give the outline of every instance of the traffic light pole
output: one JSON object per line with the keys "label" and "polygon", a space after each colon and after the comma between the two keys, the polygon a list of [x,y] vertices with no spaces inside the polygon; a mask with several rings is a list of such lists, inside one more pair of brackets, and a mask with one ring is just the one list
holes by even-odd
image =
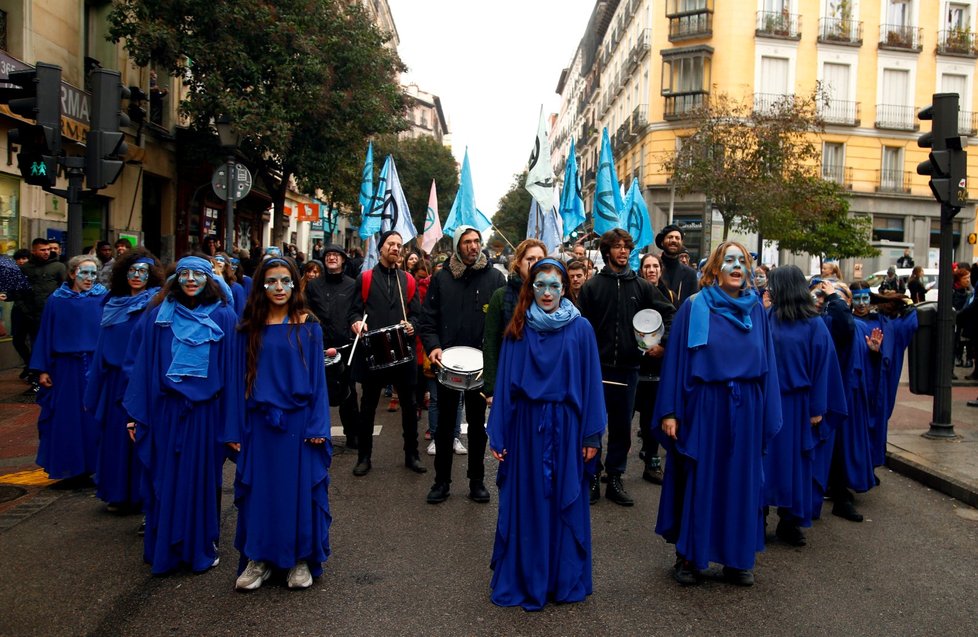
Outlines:
{"label": "traffic light pole", "polygon": [[226,238],[224,248],[224,252],[233,257],[234,219],[234,183],[235,157],[233,153],[228,155],[226,163],[226,225]]}
{"label": "traffic light pole", "polygon": [[952,280],[953,226],[953,212],[949,204],[941,203],[941,212],[939,272],[938,281],[937,337],[936,359],[937,363],[932,419],[929,430],[923,437],[934,439],[950,439],[957,438],[951,418],[951,378],[954,358],[953,339],[954,317],[951,304]]}
{"label": "traffic light pole", "polygon": [[66,251],[69,257],[82,254],[83,213],[82,206],[83,195],[87,193],[84,189],[86,157],[78,156],[68,156],[60,158],[60,164],[64,166],[68,184],[67,190],[57,189],[49,189],[51,193],[66,199],[68,211],[68,227]]}

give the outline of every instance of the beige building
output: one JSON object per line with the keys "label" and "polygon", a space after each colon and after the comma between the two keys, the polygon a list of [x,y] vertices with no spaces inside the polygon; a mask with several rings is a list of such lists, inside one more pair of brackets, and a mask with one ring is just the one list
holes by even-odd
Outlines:
{"label": "beige building", "polygon": [[[878,259],[865,260],[866,272],[890,264],[910,246],[917,264],[937,266],[939,207],[915,167],[927,156],[915,143],[921,132],[917,113],[938,92],[960,93],[960,132],[972,144],[978,133],[975,115],[976,0],[664,0],[608,0],[597,2],[582,40],[558,85],[563,104],[554,129],[556,168],[564,163],[571,134],[576,138],[588,209],[602,126],[610,132],[619,179],[640,178],[655,228],[672,220],[686,228],[688,246],[701,255],[718,242],[719,217],[701,197],[676,198],[662,164],[675,153],[678,138],[689,131],[683,117],[718,91],[762,108],[784,95],[810,93],[819,81],[830,95],[823,112],[828,128],[818,141],[822,147],[821,175],[844,185],[851,194],[851,214],[871,216],[874,242],[883,252]],[[954,222],[956,259],[971,261],[976,257],[966,238],[974,229],[974,205],[964,208]],[[810,264],[805,256],[781,254],[766,248],[764,261],[797,262],[805,268]],[[978,175],[978,153],[971,151],[969,173]],[[753,248],[757,238],[743,237]]]}
{"label": "beige building", "polygon": [[428,136],[435,138],[439,143],[450,146],[448,125],[439,96],[423,91],[416,84],[412,83],[402,87],[408,107],[407,116],[409,128],[398,135],[401,139]]}

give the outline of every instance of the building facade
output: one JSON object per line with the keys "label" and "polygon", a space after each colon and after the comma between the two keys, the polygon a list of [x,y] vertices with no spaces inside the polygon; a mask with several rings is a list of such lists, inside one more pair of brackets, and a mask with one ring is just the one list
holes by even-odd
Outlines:
{"label": "building facade", "polygon": [[[597,61],[575,73],[570,66],[561,81],[563,107],[555,132],[555,165],[566,161],[567,135],[574,131],[585,177],[584,193],[591,192],[601,129],[606,126],[612,139],[617,173],[623,182],[639,177],[656,228],[672,220],[687,229],[687,245],[700,256],[717,243],[722,221],[701,196],[676,197],[664,166],[689,128],[684,118],[717,91],[762,108],[783,96],[810,94],[819,82],[829,97],[821,112],[828,126],[820,137],[822,177],[841,183],[850,193],[850,213],[872,217],[872,241],[882,251],[880,258],[863,260],[865,273],[887,265],[910,246],[917,264],[937,266],[940,211],[923,176],[916,175],[916,164],[927,159],[927,151],[916,146],[921,127],[916,113],[931,102],[933,93],[952,92],[960,94],[960,133],[974,144],[978,123],[975,117],[976,1],[918,0],[669,0],[598,1],[575,58]],[[955,259],[971,261],[976,257],[966,238],[974,230],[975,208],[970,204],[954,219]],[[765,261],[795,262],[808,269],[809,257],[765,252]],[[968,174],[978,174],[978,155],[970,153]]]}

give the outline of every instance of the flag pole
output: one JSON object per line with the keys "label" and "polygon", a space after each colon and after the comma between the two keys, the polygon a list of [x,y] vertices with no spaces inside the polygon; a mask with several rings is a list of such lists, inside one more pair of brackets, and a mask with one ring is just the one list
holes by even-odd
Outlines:
{"label": "flag pole", "polygon": [[494,231],[498,233],[511,248],[516,252],[516,247],[512,243],[495,225],[491,225]]}

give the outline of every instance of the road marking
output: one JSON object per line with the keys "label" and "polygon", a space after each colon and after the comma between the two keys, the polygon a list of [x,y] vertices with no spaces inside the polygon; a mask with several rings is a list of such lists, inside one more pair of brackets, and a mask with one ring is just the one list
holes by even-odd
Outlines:
{"label": "road marking", "polygon": [[49,479],[46,473],[42,468],[34,470],[14,473],[4,475],[0,475],[0,483],[9,484],[33,486],[46,486],[54,483],[57,481]]}
{"label": "road marking", "polygon": [[[346,439],[341,426],[331,426],[331,439],[340,438]],[[374,425],[372,436],[375,437],[379,436],[384,426],[378,425]]]}

